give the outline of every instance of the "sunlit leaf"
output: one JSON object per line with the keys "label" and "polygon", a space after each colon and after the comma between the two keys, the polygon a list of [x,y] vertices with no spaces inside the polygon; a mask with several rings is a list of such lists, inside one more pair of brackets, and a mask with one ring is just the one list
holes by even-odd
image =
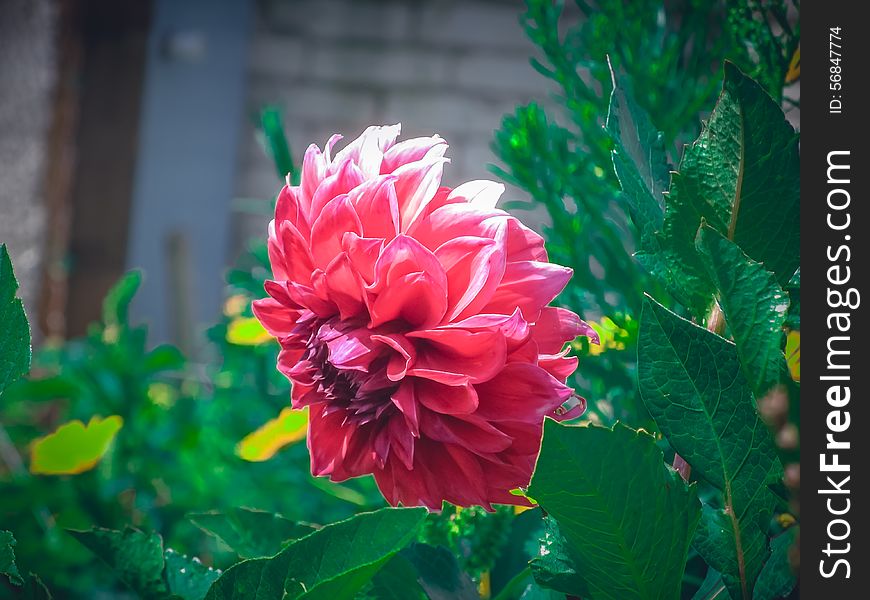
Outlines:
{"label": "sunlit leaf", "polygon": [[288,407],[283,409],[277,418],[271,420],[255,431],[243,438],[236,447],[236,452],[242,459],[254,462],[264,461],[270,458],[279,450],[288,445],[305,439],[308,425],[308,407],[297,410]]}
{"label": "sunlit leaf", "polygon": [[81,473],[92,469],[108,450],[117,433],[123,425],[123,420],[120,416],[114,415],[103,419],[94,416],[86,426],[78,419],[60,426],[55,432],[35,441],[31,447],[31,458],[30,471],[35,474],[56,475]]}
{"label": "sunlit leaf", "polygon": [[257,319],[253,317],[237,317],[230,322],[227,328],[226,339],[230,344],[249,346],[255,346],[270,342],[274,339],[263,327]]}
{"label": "sunlit leaf", "polygon": [[800,382],[801,361],[800,358],[801,354],[800,349],[800,331],[790,331],[787,335],[785,352],[787,363],[791,377],[795,382]]}

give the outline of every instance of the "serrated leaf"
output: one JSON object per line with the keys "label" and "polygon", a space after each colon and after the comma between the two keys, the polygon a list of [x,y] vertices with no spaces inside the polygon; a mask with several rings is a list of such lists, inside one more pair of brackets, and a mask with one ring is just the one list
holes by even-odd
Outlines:
{"label": "serrated leaf", "polygon": [[18,586],[22,585],[24,581],[20,574],[15,561],[14,547],[17,543],[10,531],[0,530],[0,574],[6,575],[11,583]]}
{"label": "serrated leaf", "polygon": [[242,439],[236,447],[236,454],[244,460],[256,462],[268,460],[279,450],[288,445],[305,439],[307,433],[308,419],[308,407],[298,410],[287,407],[283,409],[279,415]]}
{"label": "serrated leaf", "polygon": [[752,586],[767,556],[767,527],[777,500],[768,486],[782,480],[782,468],[768,429],[759,416],[748,384],[742,372],[734,344],[678,316],[648,298],[644,304],[641,321],[638,357],[638,380],[641,397],[654,420],[671,445],[693,468],[693,472],[721,491],[724,499],[724,509],[705,506],[694,544],[699,553],[709,565],[721,573],[733,598],[751,599]]}
{"label": "serrated leaf", "polygon": [[116,435],[123,425],[123,420],[120,416],[115,415],[104,418],[93,416],[86,427],[79,419],[61,425],[55,432],[34,441],[31,447],[30,471],[35,474],[51,475],[78,474],[94,468],[109,448]]}
{"label": "serrated leaf", "polygon": [[22,302],[16,295],[18,283],[14,275],[12,264],[5,243],[0,248],[0,322],[2,326],[0,330],[0,395],[10,385],[29,371],[31,358],[31,339],[29,325]]}
{"label": "serrated leaf", "polygon": [[673,175],[662,232],[660,239],[672,293],[698,316],[702,315],[712,299],[713,286],[697,254],[693,243],[702,219],[726,238],[734,242],[751,258],[773,273],[780,284],[786,283],[799,265],[799,199],[800,191],[798,138],[779,106],[762,88],[731,63],[726,63],[723,91],[698,140],[686,148],[677,173]]}
{"label": "serrated leaf", "polygon": [[775,600],[789,596],[797,582],[796,575],[791,566],[789,558],[789,554],[797,536],[798,527],[792,527],[773,539],[771,545],[771,555],[761,572],[756,583],[753,600]]}
{"label": "serrated leaf", "polygon": [[557,522],[550,515],[544,519],[543,537],[540,541],[539,554],[529,562],[530,568],[535,580],[546,588],[569,594],[575,593],[586,586],[578,574],[575,560],[571,555],[571,550],[560,530]]}
{"label": "serrated leaf", "polygon": [[111,567],[121,581],[143,598],[156,599],[170,598],[169,589],[163,577],[164,561],[164,554],[162,541],[159,535],[147,533],[128,527],[121,531],[99,528],[86,531],[70,531],[71,535]]}
{"label": "serrated leaf", "polygon": [[546,420],[540,456],[528,491],[557,522],[584,587],[570,592],[592,600],[670,599],[679,597],[683,572],[692,535],[698,520],[700,506],[694,486],[688,487],[676,473],[664,466],[662,453],[652,436],[618,424],[611,429],[596,426],[573,427]]}
{"label": "serrated leaf", "polygon": [[718,300],[733,338],[744,375],[749,382],[756,398],[760,398],[781,381],[784,371],[784,356],[781,350],[784,324],[788,307],[788,298],[772,274],[761,265],[747,257],[738,246],[705,224],[699,231],[696,246],[718,293]]}
{"label": "serrated leaf", "polygon": [[189,557],[168,548],[164,553],[164,574],[167,585],[173,596],[186,600],[202,600],[213,582],[218,578],[221,572],[204,565],[198,559]]}
{"label": "serrated leaf", "polygon": [[273,513],[245,508],[236,508],[221,512],[195,513],[187,516],[197,526],[218,539],[243,558],[255,558],[273,556],[292,541],[315,531],[313,527],[295,522]]}
{"label": "serrated leaf", "polygon": [[277,600],[284,598],[327,598],[331,600],[351,599],[374,575],[383,565],[412,539],[426,515],[426,510],[421,508],[396,509],[387,508],[378,511],[359,514],[347,520],[329,525],[291,544],[274,557],[253,559],[241,562],[226,570],[212,586],[205,598],[212,600],[238,599]]}

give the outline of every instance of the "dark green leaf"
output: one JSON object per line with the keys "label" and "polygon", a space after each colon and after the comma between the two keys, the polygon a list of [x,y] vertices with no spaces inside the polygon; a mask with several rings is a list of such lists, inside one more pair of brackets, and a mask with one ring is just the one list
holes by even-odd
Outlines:
{"label": "dark green leaf", "polygon": [[798,529],[796,526],[787,530],[772,540],[770,557],[759,575],[754,591],[753,600],[774,600],[787,597],[793,590],[797,582],[795,573],[790,564],[789,553],[794,544]]}
{"label": "dark green leaf", "polygon": [[571,550],[560,530],[558,524],[552,517],[548,516],[544,519],[545,523],[543,535],[541,541],[539,555],[530,561],[530,567],[535,580],[545,587],[567,593],[576,593],[584,588],[583,579],[578,575],[575,560],[571,555]]}
{"label": "dark green leaf", "polygon": [[571,593],[593,600],[671,599],[679,596],[687,554],[699,514],[699,501],[694,487],[687,487],[675,472],[664,465],[663,456],[653,437],[618,424],[611,429],[596,426],[573,427],[546,420],[541,452],[528,492],[558,523],[583,586]]}
{"label": "dark green leaf", "polygon": [[35,573],[30,573],[25,581],[21,591],[20,597],[24,600],[52,600],[52,595],[51,594],[40,578]]}
{"label": "dark green leaf", "polygon": [[378,600],[427,600],[427,596],[419,582],[416,568],[403,554],[395,554],[374,577],[372,581],[372,588],[365,597]]}
{"label": "dark green leaf", "polygon": [[745,378],[749,381],[756,398],[760,398],[780,381],[785,371],[785,359],[782,350],[783,327],[789,300],[772,273],[765,270],[763,266],[747,257],[738,246],[705,224],[699,231],[696,245],[718,292],[718,300],[735,343]]}
{"label": "dark green leaf", "polygon": [[669,194],[661,242],[675,296],[701,316],[711,300],[713,285],[694,248],[694,240],[702,219],[728,239],[735,242],[747,255],[773,273],[780,284],[786,283],[799,265],[799,171],[798,138],[779,106],[760,86],[742,73],[732,63],[726,63],[723,91],[711,116],[697,141],[686,148],[678,172],[673,177]]}
{"label": "dark green leaf", "polygon": [[122,582],[143,598],[167,598],[171,595],[163,576],[164,563],[163,546],[160,536],[154,533],[150,534],[128,527],[121,531],[99,528],[86,531],[69,531],[75,538],[110,566]]}
{"label": "dark green leaf", "polygon": [[16,565],[15,560],[14,548],[16,541],[10,531],[0,530],[0,574],[6,575],[11,583],[15,585],[22,585],[24,582]]}
{"label": "dark green leaf", "polygon": [[473,582],[468,575],[461,570],[455,558],[451,552],[442,546],[436,547],[420,543],[416,543],[401,552],[401,556],[407,558],[417,571],[420,583],[430,600],[477,600],[479,596]]}
{"label": "dark green leaf", "polygon": [[283,181],[285,177],[289,177],[292,183],[298,183],[296,180],[298,176],[294,167],[290,150],[284,131],[280,111],[272,107],[266,107],[261,111],[260,120],[267,151],[274,164],[279,178]]}
{"label": "dark green leaf", "polygon": [[729,595],[719,572],[712,568],[708,568],[705,578],[700,587],[691,600],[726,600]]}
{"label": "dark green leaf", "polygon": [[314,531],[311,526],[300,524],[273,513],[245,508],[236,508],[222,512],[196,513],[189,515],[189,519],[196,525],[219,540],[243,558],[256,558],[272,556],[276,554],[289,543]]}
{"label": "dark green leaf", "polygon": [[359,514],[347,520],[332,524],[294,542],[272,558],[261,558],[244,561],[228,569],[212,586],[207,596],[211,600],[253,598],[260,600],[291,598],[327,598],[331,600],[351,599],[385,563],[411,540],[425,517],[425,509],[387,509]]}
{"label": "dark green leaf", "polygon": [[142,279],[142,271],[134,270],[126,273],[121,278],[108,292],[103,302],[103,323],[106,327],[128,325],[128,312],[130,303],[141,285]]}
{"label": "dark green leaf", "polygon": [[785,287],[785,289],[789,296],[789,310],[787,319],[785,323],[786,327],[793,330],[800,330],[800,268],[798,268],[794,275]]}
{"label": "dark green leaf", "polygon": [[29,371],[31,356],[31,342],[29,325],[21,300],[15,296],[19,285],[14,275],[11,261],[5,243],[0,248],[0,325],[0,394],[12,383]]}
{"label": "dark green leaf", "polygon": [[204,565],[197,559],[179,553],[171,549],[167,549],[164,554],[165,566],[165,576],[166,582],[173,595],[186,600],[202,600],[213,582],[218,578],[220,572]]}
{"label": "dark green leaf", "polygon": [[724,498],[724,510],[705,505],[694,544],[699,553],[709,565],[721,573],[734,598],[750,599],[752,586],[767,556],[767,527],[777,500],[768,485],[781,480],[782,468],[768,429],[758,415],[748,383],[742,373],[734,344],[674,314],[647,298],[642,312],[638,356],[638,377],[640,393],[649,412],[674,449],[693,467],[693,472],[721,491]]}
{"label": "dark green leaf", "polygon": [[155,372],[180,369],[185,365],[185,360],[184,356],[178,348],[167,344],[158,346],[148,353],[144,359],[143,368],[148,372]]}

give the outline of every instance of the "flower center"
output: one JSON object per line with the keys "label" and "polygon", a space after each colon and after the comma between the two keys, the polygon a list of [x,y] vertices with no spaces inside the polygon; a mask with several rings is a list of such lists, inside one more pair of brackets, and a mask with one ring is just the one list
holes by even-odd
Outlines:
{"label": "flower center", "polygon": [[313,379],[317,384],[317,390],[324,395],[326,405],[324,415],[343,409],[346,414],[344,423],[353,423],[361,425],[374,421],[391,412],[397,410],[391,399],[393,392],[397,389],[399,384],[388,379],[386,372],[388,357],[381,357],[374,360],[366,371],[338,368],[329,361],[329,351],[326,341],[315,333],[309,341],[303,360],[308,360],[314,367]]}

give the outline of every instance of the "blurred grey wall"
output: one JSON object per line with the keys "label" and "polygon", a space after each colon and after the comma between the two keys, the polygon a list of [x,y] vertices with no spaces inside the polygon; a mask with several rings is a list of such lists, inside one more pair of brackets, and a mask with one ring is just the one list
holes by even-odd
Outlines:
{"label": "blurred grey wall", "polygon": [[47,149],[47,135],[52,115],[52,94],[55,77],[55,50],[56,12],[53,0],[0,0],[0,243],[7,243],[21,287],[20,294],[25,302],[29,316],[35,314],[40,282],[44,247],[45,211],[43,200],[43,179]]}

